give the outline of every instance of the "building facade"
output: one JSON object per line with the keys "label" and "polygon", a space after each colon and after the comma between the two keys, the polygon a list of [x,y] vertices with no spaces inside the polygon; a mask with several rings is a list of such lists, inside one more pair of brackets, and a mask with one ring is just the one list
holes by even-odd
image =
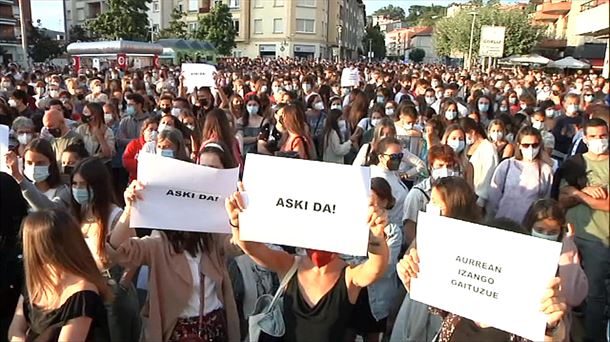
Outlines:
{"label": "building facade", "polygon": [[[21,42],[22,34],[21,29],[19,0],[0,0],[0,45],[3,53],[0,57],[3,63],[15,62],[24,65],[27,63],[27,55],[24,53]],[[23,11],[26,27],[32,25],[30,1],[23,1],[24,5]]]}
{"label": "building facade", "polygon": [[64,0],[65,23],[66,31],[67,33],[74,26],[79,26],[85,29],[85,25],[89,20],[94,19],[107,9],[107,2],[104,0]]}
{"label": "building facade", "polygon": [[435,57],[432,35],[432,27],[424,26],[415,26],[413,27],[407,27],[399,28],[386,32],[385,36],[386,54],[391,57],[397,57],[401,59],[406,59],[405,56],[407,56],[410,50],[417,47],[423,49],[426,53],[426,57]]}

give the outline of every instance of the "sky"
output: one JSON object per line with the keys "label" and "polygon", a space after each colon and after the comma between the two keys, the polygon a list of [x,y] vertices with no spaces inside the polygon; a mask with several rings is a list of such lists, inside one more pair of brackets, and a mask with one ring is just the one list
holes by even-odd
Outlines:
{"label": "sky", "polygon": [[[33,24],[40,18],[43,27],[51,30],[62,31],[64,30],[63,16],[63,0],[31,0]],[[446,6],[452,3],[462,3],[467,1],[465,0],[438,0],[434,1],[416,0],[395,0],[391,1],[387,0],[363,0],[366,7],[367,15],[371,14],[378,9],[383,7],[391,3],[392,5],[404,8],[405,12],[408,13],[408,9],[410,5],[424,5],[428,6],[432,4]],[[515,0],[502,1],[505,2],[515,2]]]}

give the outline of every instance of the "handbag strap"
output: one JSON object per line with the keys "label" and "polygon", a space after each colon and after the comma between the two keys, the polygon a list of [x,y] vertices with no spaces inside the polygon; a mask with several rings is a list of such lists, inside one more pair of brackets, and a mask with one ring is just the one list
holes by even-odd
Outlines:
{"label": "handbag strap", "polygon": [[205,305],[205,275],[201,271],[199,272],[200,278],[200,308],[199,313],[198,330],[198,334],[200,334],[202,330],[203,326],[203,320],[204,314],[203,316]]}
{"label": "handbag strap", "polygon": [[288,284],[288,283],[296,273],[298,269],[300,258],[299,256],[295,256],[295,258],[293,264],[287,273],[283,278],[278,289],[275,294],[273,299],[269,306],[268,306],[266,311],[269,312],[274,306],[277,300],[280,298]]}

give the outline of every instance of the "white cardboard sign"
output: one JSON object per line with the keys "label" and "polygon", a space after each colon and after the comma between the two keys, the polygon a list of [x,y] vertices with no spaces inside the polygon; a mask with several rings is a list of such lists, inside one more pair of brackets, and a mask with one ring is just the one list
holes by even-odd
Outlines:
{"label": "white cardboard sign", "polygon": [[215,66],[201,63],[183,63],[181,67],[182,72],[184,77],[184,85],[187,89],[188,92],[192,92],[195,87],[215,87],[215,83],[214,76],[216,72]]}
{"label": "white cardboard sign", "polygon": [[7,167],[5,161],[5,156],[8,152],[9,142],[9,127],[5,125],[0,125],[0,171],[6,172],[10,174],[10,172]]}
{"label": "white cardboard sign", "polygon": [[230,233],[229,219],[225,209],[225,200],[236,188],[240,168],[228,169],[216,169],[160,156],[150,153],[140,153],[138,159],[138,180],[144,184],[145,188],[142,192],[143,200],[137,201],[131,213],[131,227],[142,228],[219,233]]}
{"label": "white cardboard sign", "polygon": [[420,260],[418,277],[411,282],[411,298],[423,303],[534,341],[544,340],[547,317],[540,310],[541,301],[550,281],[556,274],[562,243],[555,242],[423,212],[418,215],[417,249]]}
{"label": "white cardboard sign", "polygon": [[353,87],[358,86],[360,78],[359,71],[357,68],[345,68],[342,70],[341,81],[341,87]]}
{"label": "white cardboard sign", "polygon": [[367,253],[369,230],[367,222],[370,187],[370,168],[288,158],[248,154],[244,172],[243,181],[247,195],[247,209],[240,214],[240,238],[247,241],[271,243],[363,256]]}

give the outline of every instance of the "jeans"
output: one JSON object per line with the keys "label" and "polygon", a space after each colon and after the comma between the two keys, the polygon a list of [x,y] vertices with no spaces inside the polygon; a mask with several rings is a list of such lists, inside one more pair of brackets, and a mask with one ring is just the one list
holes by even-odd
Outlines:
{"label": "jeans", "polygon": [[610,248],[603,245],[601,241],[586,240],[581,238],[576,237],[575,241],[580,253],[583,269],[588,279],[589,285],[589,292],[586,300],[586,304],[584,322],[586,335],[584,341],[602,341],[606,340],[606,332],[608,324],[608,317],[606,312],[609,298],[610,288],[608,280],[610,279]]}

